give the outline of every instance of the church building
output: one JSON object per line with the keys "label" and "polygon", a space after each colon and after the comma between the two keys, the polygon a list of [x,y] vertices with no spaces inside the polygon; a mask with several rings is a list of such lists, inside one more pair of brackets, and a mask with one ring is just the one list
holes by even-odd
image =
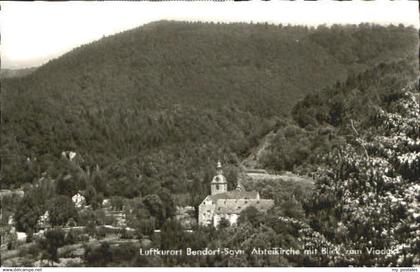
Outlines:
{"label": "church building", "polygon": [[224,218],[228,220],[231,225],[236,225],[240,212],[248,207],[253,206],[258,210],[264,212],[274,206],[274,201],[271,199],[260,199],[259,193],[256,191],[246,191],[239,181],[235,190],[229,192],[228,189],[227,181],[223,173],[222,166],[219,160],[217,164],[217,173],[213,178],[210,185],[211,187],[211,194],[206,197],[199,206],[199,216],[198,221],[200,225],[207,226],[211,224],[216,228],[219,224],[221,219]]}

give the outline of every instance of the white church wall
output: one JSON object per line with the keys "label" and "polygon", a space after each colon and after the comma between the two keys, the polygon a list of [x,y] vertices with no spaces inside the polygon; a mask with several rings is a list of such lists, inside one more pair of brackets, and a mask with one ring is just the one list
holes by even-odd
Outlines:
{"label": "white church wall", "polygon": [[199,215],[198,222],[199,220],[199,225],[209,225],[213,221],[213,217],[215,206],[212,201],[207,198],[199,205]]}
{"label": "white church wall", "polygon": [[239,216],[238,214],[230,214],[229,219],[228,219],[230,223],[230,225],[235,225],[237,224],[237,220]]}

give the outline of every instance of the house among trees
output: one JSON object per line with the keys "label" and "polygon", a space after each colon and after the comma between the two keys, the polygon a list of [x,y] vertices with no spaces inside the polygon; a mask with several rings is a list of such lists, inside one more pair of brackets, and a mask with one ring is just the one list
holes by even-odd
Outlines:
{"label": "house among trees", "polygon": [[74,161],[73,160],[76,156],[77,155],[76,152],[70,151],[63,151],[62,154],[63,157],[69,159],[70,161]]}
{"label": "house among trees", "polygon": [[86,204],[86,200],[84,196],[79,192],[73,196],[72,199],[73,202],[76,208],[81,208]]}
{"label": "house among trees", "polygon": [[255,207],[258,211],[265,212],[275,205],[273,199],[260,199],[260,194],[256,191],[246,191],[239,180],[235,190],[231,191],[228,191],[227,182],[226,178],[223,174],[222,166],[219,160],[217,164],[217,172],[211,182],[211,195],[208,195],[199,206],[199,216],[198,220],[200,225],[207,226],[211,224],[215,227],[217,227],[222,219],[227,220],[232,225],[236,224],[240,213],[245,209],[249,207]]}
{"label": "house among trees", "polygon": [[39,217],[37,221],[37,225],[39,229],[46,229],[51,227],[50,220],[49,210],[48,212],[47,210],[44,214]]}

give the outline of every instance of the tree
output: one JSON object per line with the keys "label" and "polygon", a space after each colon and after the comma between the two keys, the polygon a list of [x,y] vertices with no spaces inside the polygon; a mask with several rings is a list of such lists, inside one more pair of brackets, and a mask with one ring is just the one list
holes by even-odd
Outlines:
{"label": "tree", "polygon": [[218,228],[219,227],[220,229],[224,229],[230,227],[230,221],[227,219],[223,217],[222,217],[219,222]]}
{"label": "tree", "polygon": [[181,224],[176,220],[172,219],[169,219],[162,225],[161,230],[161,248],[164,249],[177,249],[181,248],[185,246],[184,242],[185,240],[185,234]]}
{"label": "tree", "polygon": [[91,221],[94,225],[96,221],[96,219],[97,221],[95,212],[91,209],[83,209],[85,210],[81,210],[79,214],[79,224],[83,226],[85,226],[89,224]]}
{"label": "tree", "polygon": [[79,237],[78,236],[82,234],[74,230],[70,230],[65,236],[65,244],[74,244],[78,241]]}
{"label": "tree", "polygon": [[83,188],[79,185],[79,181],[69,174],[68,174],[57,179],[56,193],[59,194],[65,195],[71,197],[77,193],[77,192]]}
{"label": "tree", "polygon": [[254,206],[249,206],[251,207],[248,207],[242,211],[241,212],[238,219],[238,223],[239,225],[248,222],[252,224],[252,226],[256,227],[260,225],[263,221],[263,214],[257,210]]}
{"label": "tree", "polygon": [[303,219],[304,217],[304,211],[302,207],[302,204],[293,196],[291,197],[290,197],[285,201],[281,204],[282,209],[283,207],[283,212],[285,216],[298,219]]}
{"label": "tree", "polygon": [[420,210],[415,196],[419,191],[417,182],[404,175],[400,166],[408,162],[407,166],[415,175],[420,176],[420,172],[417,166],[420,159],[420,153],[410,151],[420,147],[417,140],[420,123],[420,110],[408,86],[399,95],[391,94],[398,99],[384,105],[391,113],[377,106],[375,114],[360,124],[366,128],[363,132],[357,133],[354,138],[324,157],[327,168],[320,171],[314,196],[307,205],[307,211],[312,219],[311,225],[315,227],[322,233],[329,243],[334,243],[346,248],[365,250],[370,247],[378,249],[396,249],[388,255],[367,254],[357,255],[352,258],[345,258],[340,261],[349,265],[385,266],[390,265],[411,265],[420,260],[420,256],[415,251],[417,240],[416,230],[420,226],[414,214]]}
{"label": "tree", "polygon": [[50,200],[48,204],[48,208],[50,219],[52,226],[62,226],[66,224],[70,218],[76,219],[78,218],[78,214],[76,209],[70,197],[62,195],[59,195],[54,198]]}
{"label": "tree", "polygon": [[171,193],[168,189],[164,188],[162,188],[158,195],[162,202],[163,207],[165,216],[166,218],[170,218],[174,216],[176,211],[176,207]]}
{"label": "tree", "polygon": [[86,199],[86,203],[89,205],[92,205],[92,201],[93,203],[96,197],[96,193],[97,195],[95,188],[91,185],[87,187],[85,192],[84,195]]}
{"label": "tree", "polygon": [[103,198],[104,200],[103,193],[97,193],[96,189],[92,186],[88,186],[85,192],[86,201],[89,206],[90,204],[93,209],[96,209],[102,206]]}
{"label": "tree", "polygon": [[106,266],[110,261],[111,263],[113,259],[113,255],[112,250],[108,242],[102,242],[100,246],[95,248],[89,247],[86,248],[84,258],[86,262],[87,266],[100,267]]}
{"label": "tree", "polygon": [[58,248],[64,245],[65,243],[65,234],[63,230],[59,229],[52,229],[54,230],[50,230],[45,233],[45,237],[44,239],[40,241],[40,245],[43,251],[42,254],[43,254],[43,258],[50,260],[51,264],[51,266],[53,266],[53,262],[59,262],[58,254],[57,252]]}
{"label": "tree", "polygon": [[16,229],[19,231],[30,232],[34,232],[36,229],[37,222],[39,218],[46,210],[46,202],[54,196],[54,183],[51,179],[43,178],[36,182],[36,186],[32,186],[26,191],[24,196],[17,206],[16,212],[14,216],[16,223]]}
{"label": "tree", "polygon": [[56,193],[64,195],[71,197],[81,190],[85,189],[86,183],[86,173],[75,163],[65,158],[62,158],[56,162],[50,169],[51,174],[53,177],[57,176],[56,180],[57,184],[56,189]]}
{"label": "tree", "polygon": [[112,208],[112,209],[121,211],[122,209],[123,211],[124,202],[122,197],[118,196],[113,196],[113,198],[112,196],[110,200],[110,204]]}
{"label": "tree", "polygon": [[36,229],[37,222],[39,218],[42,214],[42,208],[36,205],[33,200],[30,196],[25,196],[19,204],[15,214],[16,228],[19,231],[29,232]]}
{"label": "tree", "polygon": [[157,226],[158,228],[163,224],[166,217],[166,210],[163,203],[158,195],[152,194],[154,195],[148,195],[144,197],[143,202],[151,215],[157,219]]}

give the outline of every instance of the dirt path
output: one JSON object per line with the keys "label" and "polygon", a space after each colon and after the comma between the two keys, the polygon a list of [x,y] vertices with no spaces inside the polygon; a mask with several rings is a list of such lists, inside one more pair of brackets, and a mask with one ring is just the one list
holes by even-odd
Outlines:
{"label": "dirt path", "polygon": [[259,180],[279,180],[292,181],[297,183],[314,184],[314,182],[312,178],[304,176],[298,176],[291,172],[286,172],[279,174],[274,174],[270,173],[264,169],[260,168],[259,162],[265,150],[270,146],[272,141],[276,134],[276,131],[271,131],[263,137],[260,141],[258,145],[252,150],[250,155],[245,159],[241,162],[242,166],[245,171],[245,175],[256,181]]}
{"label": "dirt path", "polygon": [[292,181],[296,183],[314,184],[314,180],[312,178],[305,176],[299,176],[294,174],[290,172],[286,172],[282,174],[257,173],[247,173],[247,176],[256,181],[261,180],[277,180]]}
{"label": "dirt path", "polygon": [[262,155],[265,150],[271,145],[271,142],[272,138],[277,134],[273,131],[271,131],[261,139],[258,145],[252,150],[250,155],[245,159],[242,161],[242,165],[247,168],[258,168],[259,166],[258,162]]}

